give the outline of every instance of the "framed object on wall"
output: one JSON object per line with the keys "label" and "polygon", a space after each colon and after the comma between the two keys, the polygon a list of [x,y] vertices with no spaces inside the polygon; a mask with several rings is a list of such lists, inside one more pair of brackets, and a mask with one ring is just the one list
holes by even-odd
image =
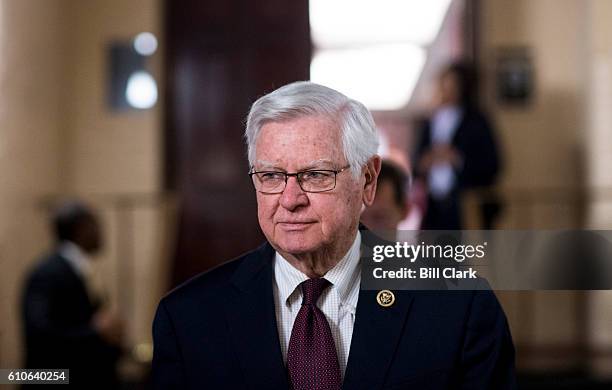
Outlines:
{"label": "framed object on wall", "polygon": [[498,49],[496,53],[495,70],[495,81],[496,95],[500,104],[515,105],[528,105],[533,98],[535,81],[532,59],[529,48],[525,47],[508,47]]}

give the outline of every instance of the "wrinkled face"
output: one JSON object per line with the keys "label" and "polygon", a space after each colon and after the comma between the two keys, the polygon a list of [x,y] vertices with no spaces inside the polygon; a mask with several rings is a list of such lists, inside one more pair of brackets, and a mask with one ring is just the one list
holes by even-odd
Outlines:
{"label": "wrinkled face", "polygon": [[[264,194],[257,191],[258,217],[261,228],[269,242],[279,251],[296,255],[328,250],[349,245],[352,241],[357,227],[364,194],[364,185],[367,181],[364,175],[356,180],[349,169],[337,174],[336,187],[331,191],[319,193],[307,193],[301,189],[295,177],[289,177],[284,191],[279,194]],[[256,160],[254,164],[254,171],[270,170],[292,173],[313,169],[339,170],[347,165],[343,152],[339,127],[331,120],[320,117],[303,117],[280,122],[269,122],[262,127],[256,144]]]}

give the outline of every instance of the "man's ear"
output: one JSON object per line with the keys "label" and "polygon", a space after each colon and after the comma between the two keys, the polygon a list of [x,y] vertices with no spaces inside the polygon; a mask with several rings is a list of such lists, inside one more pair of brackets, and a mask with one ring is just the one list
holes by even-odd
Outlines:
{"label": "man's ear", "polygon": [[365,181],[363,195],[363,204],[366,206],[370,206],[373,202],[375,197],[377,185],[377,179],[381,169],[381,164],[382,160],[380,156],[375,155],[369,159],[364,168],[365,177]]}

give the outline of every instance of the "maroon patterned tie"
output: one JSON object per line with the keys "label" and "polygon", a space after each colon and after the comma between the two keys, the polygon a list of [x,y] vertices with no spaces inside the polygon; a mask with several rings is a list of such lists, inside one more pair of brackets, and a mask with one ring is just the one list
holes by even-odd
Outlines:
{"label": "maroon patterned tie", "polygon": [[325,279],[321,278],[313,278],[302,282],[303,302],[294,323],[288,347],[287,364],[291,386],[293,390],[339,390],[341,386],[341,375],[335,346],[330,327],[323,313],[316,305],[317,301],[321,294],[331,283]]}

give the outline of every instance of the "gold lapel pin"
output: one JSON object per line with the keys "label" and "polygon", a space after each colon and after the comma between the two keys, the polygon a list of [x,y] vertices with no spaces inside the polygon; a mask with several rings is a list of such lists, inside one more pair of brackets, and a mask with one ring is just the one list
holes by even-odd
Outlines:
{"label": "gold lapel pin", "polygon": [[379,291],[376,297],[378,304],[383,307],[390,307],[395,301],[395,297],[393,293],[389,290],[383,290]]}

